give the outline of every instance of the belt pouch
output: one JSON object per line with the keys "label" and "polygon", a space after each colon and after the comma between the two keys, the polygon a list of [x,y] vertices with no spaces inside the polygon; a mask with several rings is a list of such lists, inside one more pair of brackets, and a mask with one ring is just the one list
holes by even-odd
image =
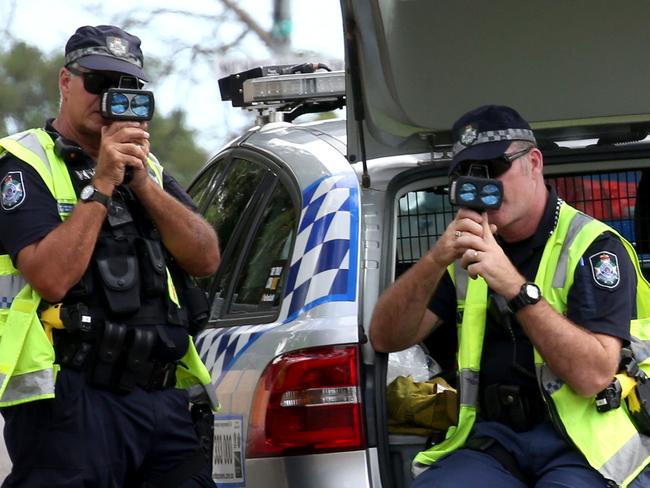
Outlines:
{"label": "belt pouch", "polygon": [[133,330],[133,338],[130,346],[128,352],[125,365],[119,380],[119,389],[125,391],[132,391],[137,384],[146,384],[149,380],[152,374],[153,365],[150,360],[150,356],[154,341],[155,336],[154,331],[150,329],[137,328]]}
{"label": "belt pouch", "polygon": [[530,429],[527,413],[527,409],[522,398],[519,385],[487,385],[484,390],[484,400],[485,416],[488,420],[495,421],[508,425],[516,432],[522,432]]}
{"label": "belt pouch", "polygon": [[162,247],[160,242],[148,239],[138,238],[136,242],[141,274],[141,288],[143,295],[151,297],[159,296],[166,292],[166,274],[165,259]]}
{"label": "belt pouch", "polygon": [[105,387],[112,386],[114,373],[126,338],[127,329],[126,325],[105,321],[104,330],[99,346],[91,378],[93,384]]}
{"label": "belt pouch", "polygon": [[103,246],[96,254],[96,263],[103,287],[106,299],[111,312],[118,315],[135,313],[140,307],[139,273],[138,260],[133,248],[126,239],[114,239],[109,246]]}
{"label": "belt pouch", "polygon": [[149,384],[144,388],[151,390],[170,388],[176,385],[176,371],[177,363],[155,363]]}
{"label": "belt pouch", "polygon": [[86,369],[94,347],[91,343],[84,341],[64,330],[56,330],[53,332],[54,340],[54,345],[56,360],[61,365],[78,371],[82,371]]}

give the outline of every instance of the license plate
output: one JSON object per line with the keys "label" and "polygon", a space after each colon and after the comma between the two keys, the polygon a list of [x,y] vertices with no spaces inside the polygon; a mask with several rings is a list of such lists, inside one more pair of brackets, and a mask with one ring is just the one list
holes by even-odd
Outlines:
{"label": "license plate", "polygon": [[243,417],[225,417],[215,416],[214,425],[213,461],[212,474],[213,480],[219,483],[236,486],[237,485],[243,486],[245,481],[244,470],[243,435]]}

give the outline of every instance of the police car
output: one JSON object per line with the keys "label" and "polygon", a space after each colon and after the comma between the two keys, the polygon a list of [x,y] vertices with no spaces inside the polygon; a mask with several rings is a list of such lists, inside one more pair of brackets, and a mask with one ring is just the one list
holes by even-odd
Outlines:
{"label": "police car", "polygon": [[[253,69],[221,80],[222,95],[237,107],[258,112],[258,124],[222,149],[197,175],[188,191],[220,236],[223,260],[218,273],[200,281],[211,302],[208,326],[197,338],[198,350],[210,370],[222,408],[214,421],[213,476],[223,486],[276,487],[403,487],[410,483],[410,459],[425,445],[426,437],[391,434],[387,426],[386,389],[389,355],[374,352],[366,337],[378,294],[431,247],[456,212],[448,200],[449,129],[457,116],[479,105],[495,103],[513,106],[532,124],[545,157],[545,176],[567,202],[617,228],[635,245],[644,265],[650,255],[649,201],[650,146],[646,137],[650,128],[650,66],[640,49],[650,43],[650,4],[637,0],[615,10],[605,0],[549,3],[392,0],[342,0],[346,39],[346,72],[332,72],[279,66]],[[425,344],[444,371],[453,368],[454,338],[449,336]],[[301,113],[328,110],[346,104],[347,118],[302,124],[293,120]]]}

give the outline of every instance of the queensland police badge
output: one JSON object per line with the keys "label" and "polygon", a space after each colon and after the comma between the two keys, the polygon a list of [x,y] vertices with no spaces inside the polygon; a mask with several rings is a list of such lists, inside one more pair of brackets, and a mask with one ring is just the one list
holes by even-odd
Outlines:
{"label": "queensland police badge", "polygon": [[463,132],[460,136],[460,141],[464,146],[468,146],[474,143],[478,137],[478,132],[477,128],[470,124],[468,124],[463,128]]}
{"label": "queensland police badge", "polygon": [[1,199],[1,205],[4,210],[12,210],[21,204],[25,198],[25,191],[23,182],[22,171],[12,171],[7,173],[3,179],[0,187]]}
{"label": "queensland police badge", "polygon": [[124,57],[128,54],[129,44],[127,40],[117,37],[107,37],[106,41],[107,47],[111,53],[118,57]]}
{"label": "queensland police badge", "polygon": [[618,261],[616,255],[607,251],[603,251],[593,255],[589,258],[593,277],[596,283],[601,286],[607,288],[613,288],[617,286],[620,280]]}

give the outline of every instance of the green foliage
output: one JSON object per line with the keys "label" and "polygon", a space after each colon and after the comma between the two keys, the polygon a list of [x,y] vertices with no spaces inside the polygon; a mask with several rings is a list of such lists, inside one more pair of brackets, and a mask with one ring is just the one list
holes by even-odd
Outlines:
{"label": "green foliage", "polygon": [[0,84],[0,134],[2,135],[32,127],[38,127],[42,126],[46,117],[54,116],[58,108],[59,99],[58,88],[58,73],[63,60],[61,56],[47,58],[36,48],[19,41],[13,45],[10,50],[0,52],[0,76],[4,82]]}
{"label": "green foliage", "polygon": [[194,139],[195,132],[185,126],[185,113],[177,109],[166,117],[157,114],[150,123],[150,136],[152,151],[158,158],[163,166],[186,188],[196,173],[206,161],[207,153],[195,144]]}
{"label": "green foliage", "polygon": [[[17,41],[6,50],[0,50],[0,76],[3,81],[0,85],[0,137],[12,133],[34,127],[43,127],[46,119],[57,116],[59,103],[58,74],[63,62],[63,55],[47,56],[37,48]],[[157,113],[150,124],[152,150],[166,169],[183,185],[187,186],[196,172],[206,160],[207,154],[194,141],[195,132],[186,126],[184,112],[177,110],[165,117]],[[148,58],[148,65],[155,67],[158,62]]]}

